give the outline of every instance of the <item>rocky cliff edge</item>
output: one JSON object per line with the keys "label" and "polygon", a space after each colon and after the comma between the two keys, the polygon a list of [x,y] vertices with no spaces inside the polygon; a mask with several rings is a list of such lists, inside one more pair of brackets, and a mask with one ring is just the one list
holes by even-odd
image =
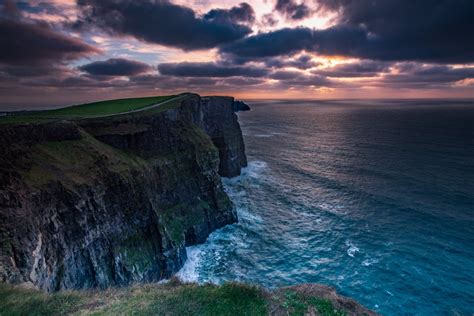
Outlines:
{"label": "rocky cliff edge", "polygon": [[222,188],[220,176],[231,177],[240,175],[240,169],[247,164],[241,130],[233,109],[233,97],[203,97],[189,94],[174,107],[165,111],[153,110],[102,118],[68,121],[55,121],[43,123],[12,124],[0,126],[0,281],[18,284],[27,284],[46,291],[126,285],[138,281],[156,281],[169,277],[181,268],[186,258],[185,247],[203,242],[212,231],[237,220],[232,203]]}

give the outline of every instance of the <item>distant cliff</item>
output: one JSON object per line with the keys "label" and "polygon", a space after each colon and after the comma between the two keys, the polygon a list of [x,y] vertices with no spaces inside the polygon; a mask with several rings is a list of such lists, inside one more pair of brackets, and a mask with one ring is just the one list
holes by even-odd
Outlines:
{"label": "distant cliff", "polygon": [[185,246],[203,242],[212,231],[237,220],[232,204],[222,187],[220,176],[232,177],[240,174],[240,169],[247,164],[241,130],[233,109],[234,99],[229,97],[204,97],[190,95],[174,108],[160,112],[149,111],[93,119],[0,125],[0,281],[12,283],[26,283],[48,291],[76,288],[103,287],[128,284],[135,281],[156,281],[170,276],[180,269],[186,259]]}

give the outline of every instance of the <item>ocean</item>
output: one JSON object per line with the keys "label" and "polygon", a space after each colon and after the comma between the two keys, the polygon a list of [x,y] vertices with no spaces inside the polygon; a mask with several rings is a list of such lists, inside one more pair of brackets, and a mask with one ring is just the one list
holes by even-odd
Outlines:
{"label": "ocean", "polygon": [[224,179],[225,188],[236,206],[240,222],[215,231],[204,244],[187,248],[188,260],[178,276],[187,281],[220,283],[233,280],[274,287],[311,282],[327,284],[383,315],[471,315],[474,311],[474,102],[458,100],[393,100],[297,101],[261,100],[248,102],[253,110],[238,114],[244,135],[249,165],[238,178]]}

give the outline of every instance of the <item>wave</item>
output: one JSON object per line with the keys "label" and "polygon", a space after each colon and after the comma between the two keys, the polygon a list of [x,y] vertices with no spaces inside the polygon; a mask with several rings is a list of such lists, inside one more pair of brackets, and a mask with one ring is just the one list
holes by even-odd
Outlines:
{"label": "wave", "polygon": [[205,243],[199,245],[186,247],[187,260],[181,269],[177,272],[176,276],[183,282],[200,282],[220,283],[221,279],[215,276],[209,275],[203,275],[202,270],[209,272],[210,269],[204,269],[203,266],[208,264],[217,265],[225,252],[229,250],[228,246],[232,244],[232,248],[239,247],[244,248],[248,246],[246,233],[242,229],[238,229],[238,225],[245,225],[245,223],[262,223],[263,219],[249,210],[247,205],[246,186],[260,178],[262,174],[267,167],[267,162],[256,160],[249,162],[247,167],[242,169],[241,175],[232,179],[223,178],[224,189],[232,200],[235,206],[239,223],[221,228],[211,233]]}
{"label": "wave", "polygon": [[185,263],[182,268],[178,271],[176,275],[181,281],[186,282],[198,282],[199,276],[198,269],[199,263],[201,259],[202,251],[199,246],[191,246],[186,248],[187,255],[187,259]]}
{"label": "wave", "polygon": [[355,257],[355,254],[361,251],[360,250],[357,246],[355,246],[351,241],[347,240],[345,244],[349,247],[347,250],[347,252],[348,256],[353,257]]}

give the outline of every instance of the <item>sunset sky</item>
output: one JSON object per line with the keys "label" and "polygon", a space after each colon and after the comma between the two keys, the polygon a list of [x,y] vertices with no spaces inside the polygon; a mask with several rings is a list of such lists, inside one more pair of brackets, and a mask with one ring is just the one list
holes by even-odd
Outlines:
{"label": "sunset sky", "polygon": [[149,0],[8,1],[0,0],[0,111],[49,107],[113,98],[169,94],[187,91],[203,94],[232,95],[242,99],[263,98],[453,98],[474,98],[474,0],[265,0],[237,1],[179,0],[171,1]]}

